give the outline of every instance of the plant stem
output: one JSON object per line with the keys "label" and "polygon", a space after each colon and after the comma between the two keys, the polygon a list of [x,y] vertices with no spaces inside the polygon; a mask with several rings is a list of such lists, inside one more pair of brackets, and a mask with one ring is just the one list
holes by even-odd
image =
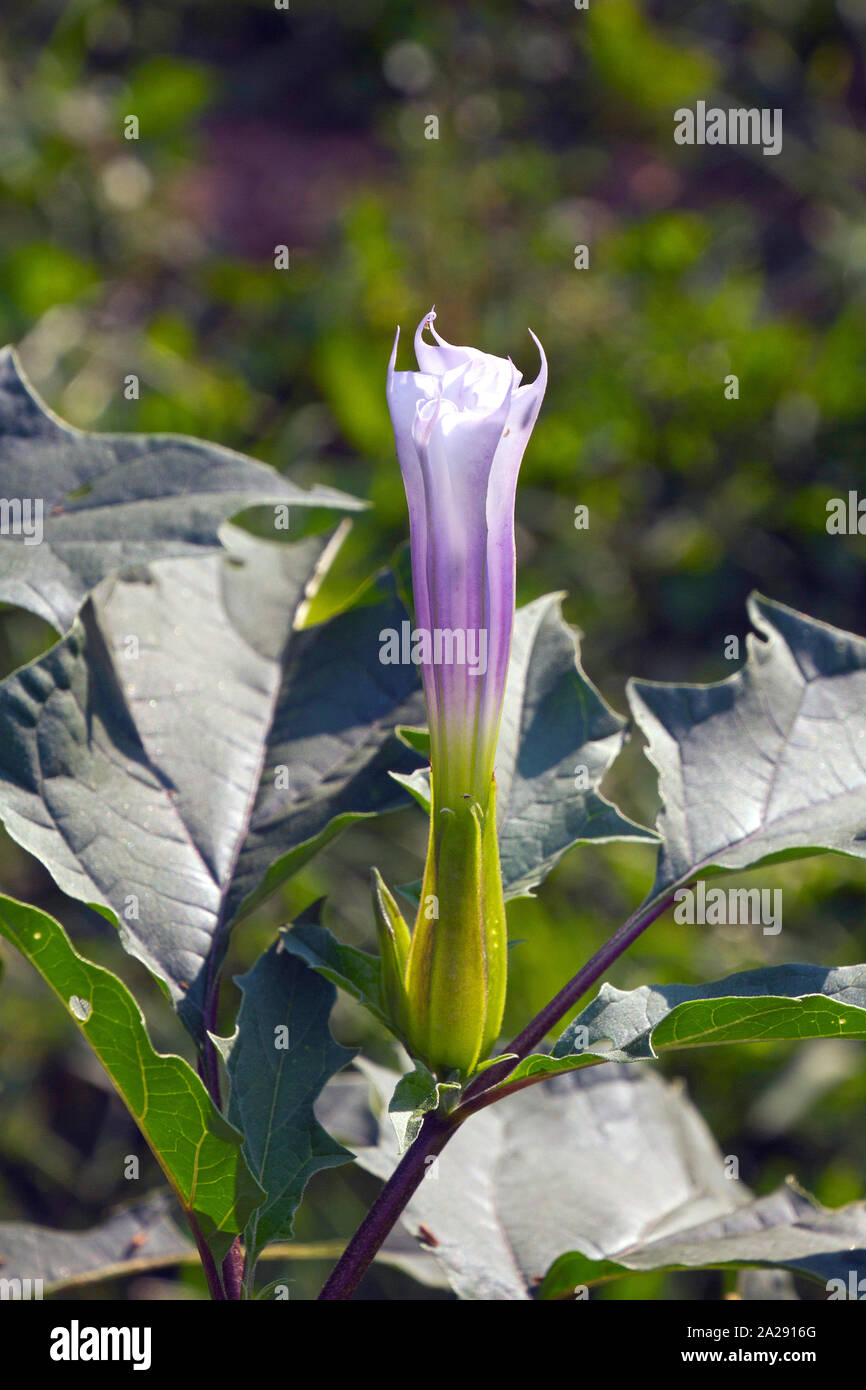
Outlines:
{"label": "plant stem", "polygon": [[216,1048],[209,1035],[216,1032],[219,1001],[220,978],[217,973],[212,979],[209,966],[209,975],[203,1015],[203,1035],[199,1069],[201,1077],[217,1109],[222,1110],[221,1091],[218,1060]]}
{"label": "plant stem", "polygon": [[[219,1001],[220,977],[214,967],[215,951],[212,951],[209,963],[205,1003],[203,1013],[203,1037],[198,1066],[199,1074],[217,1110],[222,1112],[222,1100],[217,1050],[209,1035],[216,1031]],[[219,1298],[223,1300],[241,1301],[244,1295],[245,1254],[237,1237],[221,1265],[221,1283],[214,1264],[214,1272],[220,1288]],[[208,1276],[209,1289],[212,1282]],[[211,1288],[212,1298],[216,1296]]]}
{"label": "plant stem", "polygon": [[216,1265],[214,1258],[191,1211],[187,1210],[186,1215],[196,1243],[212,1301],[225,1301],[225,1294]]}
{"label": "plant stem", "polygon": [[415,1191],[427,1173],[429,1160],[442,1150],[456,1127],[453,1115],[446,1117],[435,1111],[426,1116],[416,1139],[382,1190],[340,1258],[319,1296],[320,1300],[345,1300],[350,1297]]}
{"label": "plant stem", "polygon": [[465,1103],[490,1090],[506,1079],[517,1063],[538,1047],[552,1027],[570,1010],[609,967],[672,903],[674,895],[674,889],[641,905],[593,956],[586,964],[530,1022],[506,1049],[515,1056],[484,1071],[466,1088],[456,1113],[460,1113]]}
{"label": "plant stem", "polygon": [[[446,1117],[435,1111],[426,1115],[418,1136],[389,1179],[343,1253],[320,1294],[319,1300],[344,1300],[350,1297],[425,1175],[429,1160],[440,1153],[461,1123],[473,1113],[509,1093],[506,1089],[494,1090],[526,1055],[541,1043],[548,1032],[605,971],[672,902],[675,889],[671,889],[641,905],[586,964],[533,1019],[506,1050],[517,1055],[483,1072],[468,1086],[458,1106]],[[530,1077],[514,1084],[513,1092],[545,1078]]]}
{"label": "plant stem", "polygon": [[230,1250],[222,1262],[222,1278],[226,1300],[239,1301],[243,1298],[243,1290],[245,1259],[239,1238],[236,1238]]}

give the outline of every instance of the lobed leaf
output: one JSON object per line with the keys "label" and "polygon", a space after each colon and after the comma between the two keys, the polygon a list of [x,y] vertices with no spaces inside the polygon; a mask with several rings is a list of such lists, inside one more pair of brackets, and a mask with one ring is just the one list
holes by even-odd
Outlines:
{"label": "lobed leaf", "polygon": [[646,986],[625,992],[605,982],[594,1000],[570,1023],[549,1054],[534,1054],[522,1060],[506,1080],[506,1086],[530,1076],[552,1075],[603,1061],[630,1062],[654,1058],[663,1052],[693,1047],[733,1043],[824,1038],[866,1039],[866,965],[831,969],[805,964],[791,964],[741,972],[719,981],[693,986],[678,985]]}
{"label": "lobed leaf", "polygon": [[656,1270],[783,1268],[829,1286],[831,1280],[839,1281],[847,1289],[856,1288],[866,1272],[866,1203],[859,1202],[828,1211],[790,1182],[772,1194],[760,1197],[728,1215],[699,1224],[662,1239],[649,1238],[618,1252],[614,1258],[598,1260],[574,1250],[559,1257],[548,1271],[539,1291],[539,1298],[547,1299],[573,1295],[575,1286],[588,1286],[636,1272]]}
{"label": "lobed leaf", "polygon": [[63,891],[115,914],[124,946],[164,981],[190,1030],[200,1036],[205,995],[223,956],[231,927],[350,823],[403,805],[404,795],[387,775],[390,768],[413,767],[418,759],[392,732],[418,709],[415,668],[381,665],[376,659],[380,627],[399,622],[403,609],[384,579],[356,608],[315,627],[298,629],[297,618],[321,565],[325,540],[318,537],[279,547],[234,530],[228,555],[166,561],[108,580],[85,605],[70,632],[49,653],[0,683],[0,813],[10,834],[45,864]]}
{"label": "lobed leaf", "polygon": [[[866,1259],[866,1202],[828,1211],[788,1186],[767,1197],[754,1198],[740,1181],[729,1176],[723,1156],[701,1117],[678,1085],[666,1082],[648,1068],[604,1065],[523,1090],[479,1112],[455,1134],[409,1202],[402,1220],[442,1267],[460,1299],[526,1301],[542,1290],[545,1297],[641,1268],[779,1265],[824,1280],[863,1270]],[[359,1151],[358,1162],[384,1180],[398,1163],[397,1143],[383,1115],[377,1146]],[[555,1286],[544,1278],[566,1250],[580,1255],[561,1266]],[[386,1092],[398,1079],[392,1073],[384,1086],[378,1068],[377,1089]]]}
{"label": "lobed leaf", "polygon": [[726,680],[708,686],[631,682],[628,695],[636,720],[648,739],[648,755],[659,771],[663,806],[657,826],[663,841],[651,900],[663,897],[672,887],[708,869],[743,869],[761,863],[829,850],[863,858],[866,853],[866,641],[754,594],[748,604],[750,618],[765,640],[749,635],[746,666]]}
{"label": "lobed leaf", "polygon": [[250,1268],[266,1243],[291,1237],[294,1217],[309,1178],[317,1171],[348,1161],[353,1155],[328,1135],[314,1116],[313,1105],[328,1080],[356,1055],[334,1042],[327,1025],[337,990],[285,949],[282,938],[273,944],[246,974],[235,979],[243,995],[234,1036],[221,1042],[231,1086],[228,1116],[244,1136],[244,1152],[250,1169],[267,1196],[252,1214],[245,1235]]}
{"label": "lobed leaf", "polygon": [[8,1280],[43,1280],[43,1293],[49,1294],[62,1289],[78,1288],[109,1278],[124,1277],[190,1257],[197,1261],[196,1249],[171,1218],[171,1202],[166,1194],[159,1194],[115,1211],[102,1223],[86,1231],[61,1231],[21,1222],[0,1222],[0,1278]]}
{"label": "lobed leaf", "polygon": [[38,503],[43,514],[39,544],[20,530],[0,534],[0,599],[36,613],[61,632],[67,631],[86,595],[112,572],[169,556],[200,555],[220,548],[219,527],[242,509],[269,501],[297,508],[323,507],[343,511],[362,510],[364,503],[332,489],[318,486],[306,492],[265,464],[225,448],[181,435],[88,433],[66,425],[45,406],[27,381],[13,348],[0,350],[0,496],[9,501]]}
{"label": "lobed leaf", "polygon": [[655,833],[624,816],[599,791],[600,784],[624,744],[626,723],[607,705],[581,669],[576,633],[561,619],[561,595],[551,593],[517,611],[496,760],[497,798],[502,870],[507,897],[527,896],[552,870],[566,851],[577,843],[629,840],[654,843]]}

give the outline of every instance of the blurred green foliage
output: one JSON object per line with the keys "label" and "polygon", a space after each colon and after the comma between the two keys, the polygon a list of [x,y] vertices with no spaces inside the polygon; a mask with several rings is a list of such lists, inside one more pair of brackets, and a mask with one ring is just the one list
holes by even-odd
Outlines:
{"label": "blurred green foliage", "polygon": [[[549,394],[524,466],[518,497],[520,600],[564,588],[567,616],[584,630],[586,670],[620,710],[627,676],[711,681],[729,674],[724,638],[745,633],[745,597],[753,587],[839,626],[866,632],[864,538],[827,535],[825,502],[860,484],[864,419],[866,77],[864,0],[593,1],[581,12],[561,0],[480,0],[472,5],[398,0],[216,6],[201,0],[37,0],[5,13],[0,80],[0,177],[4,255],[0,267],[0,326],[51,407],[80,428],[185,431],[254,453],[304,482],[323,481],[370,498],[318,600],[317,616],[340,604],[406,540],[405,505],[384,402],[384,371],[398,322],[402,366],[409,366],[414,325],[435,300],[440,331],[536,369],[528,325],[542,338],[550,364]],[[139,1146],[70,1029],[20,962],[10,960],[2,987],[0,1215],[77,1228],[129,1195],[118,1156]],[[723,1049],[659,1063],[686,1083],[746,1181],[764,1192],[791,1170],[827,1203],[864,1197],[866,1076],[859,1044]],[[866,865],[823,857],[754,875],[747,881],[784,888],[784,932],[771,939],[751,929],[683,929],[662,918],[612,972],[617,985],[709,978],[782,959],[847,964],[863,959]],[[653,856],[633,846],[574,851],[535,900],[513,904],[509,1027],[519,1027],[629,912],[648,887]],[[372,944],[366,897],[371,862],[394,883],[416,878],[424,844],[420,814],[354,830],[237,934],[230,967],[245,969],[285,919],[319,893],[331,893],[333,926],[347,939]],[[187,1048],[160,992],[93,913],[64,901],[36,865],[3,841],[2,886],[58,914],[86,952],[117,969],[147,1006],[158,1047]],[[716,105],[783,108],[784,151],[773,159],[754,148],[676,146],[672,111],[699,98]],[[298,1224],[299,1239],[346,1237],[375,1188],[363,1173],[319,1174]],[[721,1275],[634,1278],[607,1287],[602,1297],[719,1297]],[[648,820],[656,806],[653,774],[631,746],[609,781],[624,810]],[[3,675],[50,644],[48,628],[9,611],[0,624]],[[335,1015],[339,1037],[391,1058],[390,1047],[345,999]],[[368,1277],[367,1297],[429,1297],[392,1271]],[[312,1296],[323,1268],[292,1264],[292,1297]],[[124,399],[123,378],[140,377],[140,399]],[[589,530],[574,529],[576,505],[590,507]],[[289,248],[290,269],[274,269],[276,246]],[[427,116],[439,117],[439,139],[424,139]],[[589,247],[589,269],[574,268],[577,246]],[[739,399],[724,394],[728,374],[739,377]],[[138,117],[138,140],[125,139],[128,116]]]}

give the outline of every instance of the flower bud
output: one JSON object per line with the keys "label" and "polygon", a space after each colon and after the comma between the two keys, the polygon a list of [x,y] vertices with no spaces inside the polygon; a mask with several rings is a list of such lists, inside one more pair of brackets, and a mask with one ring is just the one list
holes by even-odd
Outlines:
{"label": "flower bud", "polygon": [[418,371],[396,371],[396,340],[388,372],[388,400],[409,510],[413,582],[419,649],[430,733],[432,798],[430,836],[419,911],[408,950],[386,898],[379,894],[377,914],[382,951],[382,982],[391,1018],[413,1053],[433,1070],[469,1075],[497,1042],[505,1001],[507,938],[495,815],[494,760],[502,711],[515,608],[514,504],[518,470],[546,388],[546,364],[540,343],[541,367],[536,381],[524,384],[512,361],[448,343],[434,330],[432,310],[415,332]]}
{"label": "flower bud", "polygon": [[496,828],[493,782],[485,809],[467,797],[452,807],[433,807],[429,848],[417,921],[413,932],[406,973],[407,1039],[412,1052],[436,1071],[452,1071],[467,1077],[494,1045],[500,1030],[505,1000],[507,941]]}

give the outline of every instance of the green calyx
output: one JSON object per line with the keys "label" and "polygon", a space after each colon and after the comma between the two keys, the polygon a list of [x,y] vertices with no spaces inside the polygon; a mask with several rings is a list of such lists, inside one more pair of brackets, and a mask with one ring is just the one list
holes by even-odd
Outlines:
{"label": "green calyx", "polygon": [[465,1079],[489,1053],[498,1038],[506,999],[507,937],[496,828],[494,787],[484,809],[467,797],[453,808],[434,805],[428,851],[417,918],[411,938],[393,898],[376,873],[374,899],[381,950],[381,989],[384,1007],[414,1056],[438,1073],[455,1072]]}
{"label": "green calyx", "polygon": [[411,941],[409,929],[393,896],[385,884],[378,870],[374,868],[372,889],[374,913],[380,948],[380,999],[384,1012],[392,1021],[397,1032],[402,1036],[406,1027],[406,999],[404,977]]}

